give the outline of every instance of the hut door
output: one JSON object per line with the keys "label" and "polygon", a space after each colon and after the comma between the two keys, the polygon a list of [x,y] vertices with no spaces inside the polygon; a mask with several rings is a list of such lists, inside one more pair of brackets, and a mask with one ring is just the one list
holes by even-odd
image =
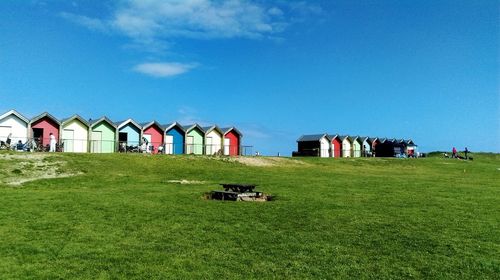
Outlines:
{"label": "hut door", "polygon": [[173,150],[174,146],[173,137],[172,135],[166,135],[165,138],[165,153],[168,154],[173,154]]}
{"label": "hut door", "polygon": [[64,152],[73,152],[74,150],[74,130],[66,129],[64,129],[63,132],[63,137],[62,135],[64,146]]}
{"label": "hut door", "polygon": [[100,131],[92,131],[92,133],[91,138],[92,136],[91,149],[92,153],[101,153],[102,151],[102,132]]}
{"label": "hut door", "polygon": [[350,144],[345,141],[343,143],[343,153],[344,157],[350,157],[351,150],[350,148]]}
{"label": "hut door", "polygon": [[224,155],[230,155],[230,139],[228,138],[224,138]]}
{"label": "hut door", "polygon": [[[143,136],[146,140],[148,144],[146,145],[144,144],[146,143],[142,143],[146,146],[144,147],[146,149],[145,151],[149,152],[151,150],[150,147],[155,145],[152,142],[152,136],[149,134],[144,134]],[[151,152],[153,152],[152,150]]]}
{"label": "hut door", "polygon": [[7,138],[11,132],[11,127],[9,126],[0,126],[0,133],[1,141],[6,141]]}
{"label": "hut door", "polygon": [[123,145],[128,145],[128,133],[124,132],[119,132],[119,143],[120,145],[125,144]]}
{"label": "hut door", "polygon": [[212,155],[213,153],[213,148],[212,146],[213,142],[213,138],[211,137],[207,137],[206,140],[206,154],[208,155]]}
{"label": "hut door", "polygon": [[195,151],[193,151],[194,141],[194,137],[192,136],[187,136],[186,141],[186,154],[191,154]]}

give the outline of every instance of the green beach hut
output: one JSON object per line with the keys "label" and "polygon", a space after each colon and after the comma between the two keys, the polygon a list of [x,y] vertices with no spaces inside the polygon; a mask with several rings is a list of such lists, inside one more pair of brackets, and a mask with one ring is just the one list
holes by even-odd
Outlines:
{"label": "green beach hut", "polygon": [[90,148],[90,153],[113,153],[116,151],[117,143],[117,128],[115,124],[110,120],[106,116],[99,119],[90,122],[91,129],[89,130]]}
{"label": "green beach hut", "polygon": [[204,150],[204,137],[205,133],[202,127],[197,124],[192,124],[194,125],[183,126],[183,128],[186,132],[185,143],[186,147],[185,152],[186,150],[186,154],[191,154],[202,155]]}
{"label": "green beach hut", "polygon": [[361,157],[362,145],[361,141],[359,136],[351,136],[349,137],[352,144],[352,157]]}

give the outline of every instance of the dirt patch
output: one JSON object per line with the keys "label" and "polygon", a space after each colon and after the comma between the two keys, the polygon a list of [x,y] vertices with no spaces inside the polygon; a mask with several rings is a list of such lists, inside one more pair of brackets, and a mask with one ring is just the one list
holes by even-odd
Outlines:
{"label": "dirt patch", "polygon": [[183,184],[181,185],[190,184],[203,184],[206,182],[204,181],[188,180],[183,179],[181,180],[169,180],[166,182],[170,183]]}
{"label": "dirt patch", "polygon": [[279,166],[302,165],[307,165],[307,163],[294,159],[279,157],[237,157],[232,160],[248,166],[255,166],[264,167]]}
{"label": "dirt patch", "polygon": [[52,155],[27,153],[21,153],[17,154],[0,154],[0,162],[4,166],[1,171],[0,182],[11,186],[19,186],[27,182],[29,182],[43,179],[64,178],[79,175],[78,173],[70,173],[63,170],[66,162],[56,159],[58,158],[51,158]]}
{"label": "dirt patch", "polygon": [[24,153],[10,154],[0,154],[0,160],[32,160],[39,161],[43,160],[48,157],[48,155],[36,153],[26,153],[22,152]]}
{"label": "dirt patch", "polygon": [[6,183],[9,185],[14,186],[19,186],[27,182],[29,182],[44,179],[48,179],[63,178],[72,177],[80,174],[75,173],[72,174],[68,173],[63,173],[59,174],[51,173],[53,174],[47,173],[49,174],[44,174],[35,178],[28,178],[26,177],[14,179]]}

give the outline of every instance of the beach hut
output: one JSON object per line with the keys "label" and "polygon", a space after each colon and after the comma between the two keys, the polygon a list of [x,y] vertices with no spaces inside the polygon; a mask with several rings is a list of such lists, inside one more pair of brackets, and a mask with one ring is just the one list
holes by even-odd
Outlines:
{"label": "beach hut", "polygon": [[380,145],[380,140],[376,137],[370,137],[368,140],[371,146],[371,155],[372,157],[376,156],[376,148],[379,143]]}
{"label": "beach hut", "polygon": [[352,145],[352,149],[351,156],[354,157],[361,157],[361,146],[362,144],[358,136],[349,136],[350,141]]}
{"label": "beach hut", "polygon": [[44,112],[30,120],[31,136],[34,139],[38,146],[42,146],[45,147],[49,145],[50,139],[50,133],[52,133],[58,142],[59,138],[60,126],[61,125],[60,121],[48,113]]}
{"label": "beach hut", "polygon": [[124,146],[138,147],[141,142],[141,135],[142,127],[136,122],[132,119],[127,120],[115,123],[117,127],[118,131],[118,139],[121,151],[125,151],[123,150],[127,148]]}
{"label": "beach hut", "polygon": [[90,131],[89,135],[90,143],[90,152],[95,153],[112,153],[116,151],[117,135],[117,127],[112,121],[105,117],[100,118],[100,119],[90,122]]}
{"label": "beach hut", "polygon": [[342,142],[339,137],[339,135],[330,135],[331,151],[331,156],[336,158],[340,158],[341,156],[342,146]]}
{"label": "beach hut", "polygon": [[243,134],[240,131],[234,127],[228,127],[230,128],[226,128],[220,129],[223,131],[224,135],[223,146],[224,144],[224,155],[235,156],[237,156],[241,155],[241,146]]}
{"label": "beach hut", "polygon": [[194,125],[183,126],[183,128],[186,132],[185,142],[186,148],[186,154],[192,154],[201,155],[203,154],[204,136],[205,134],[202,128],[197,124],[192,124]]}
{"label": "beach hut", "polygon": [[376,156],[379,157],[389,157],[400,156],[403,154],[404,150],[404,145],[401,143],[396,139],[390,139],[382,138],[380,143],[377,145],[376,150]]}
{"label": "beach hut", "polygon": [[164,130],[162,125],[155,121],[154,121],[147,123],[143,124],[143,138],[145,138],[148,142],[148,151],[155,154],[159,152],[159,147],[161,146],[162,148],[160,150],[163,153],[162,149],[163,149],[164,141]]}
{"label": "beach hut", "polygon": [[417,148],[418,147],[411,138],[407,140],[403,140],[406,148],[405,151],[406,155],[409,157],[416,157],[418,153]]}
{"label": "beach hut", "polygon": [[341,139],[342,147],[342,157],[351,157],[352,149],[352,143],[349,137],[350,136],[339,136],[340,141]]}
{"label": "beach hut", "polygon": [[223,151],[222,152],[223,136],[224,134],[222,130],[215,125],[214,126],[208,127],[203,127],[205,134],[204,138],[205,142],[205,154],[208,155],[222,155]]}
{"label": "beach hut", "polygon": [[184,154],[185,149],[185,132],[182,126],[176,122],[168,125],[163,126],[165,133],[165,153],[168,154],[176,154],[174,155]]}
{"label": "beach hut", "polygon": [[63,144],[63,151],[66,152],[84,153],[88,152],[88,142],[89,126],[88,122],[78,115],[71,116],[73,117],[62,120],[61,125],[62,134],[61,136],[61,140]]}
{"label": "beach hut", "polygon": [[303,135],[297,140],[298,146],[298,156],[309,156],[326,157],[330,157],[330,140],[328,134],[323,134],[307,135]]}
{"label": "beach hut", "polygon": [[370,138],[368,137],[359,137],[360,142],[362,143],[361,146],[361,155],[364,157],[370,157],[372,153],[371,146]]}
{"label": "beach hut", "polygon": [[29,120],[21,114],[14,110],[10,110],[0,116],[0,140],[6,142],[10,136],[10,145],[15,145],[20,140],[23,144],[27,142],[28,134]]}

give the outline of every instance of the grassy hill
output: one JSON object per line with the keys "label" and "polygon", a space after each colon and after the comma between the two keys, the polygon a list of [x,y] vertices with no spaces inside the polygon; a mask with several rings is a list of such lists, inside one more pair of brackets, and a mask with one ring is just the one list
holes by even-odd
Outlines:
{"label": "grassy hill", "polygon": [[[83,278],[123,278],[228,279],[273,278],[285,279],[378,278],[498,279],[500,269],[500,156],[474,154],[474,161],[434,158],[412,159],[296,159],[250,158],[236,159],[186,156],[147,156],[139,154],[42,154],[0,153],[0,279]],[[220,188],[219,182],[254,183],[259,185],[257,189],[276,196],[276,201],[264,203],[211,201],[203,199],[204,192]]]}

